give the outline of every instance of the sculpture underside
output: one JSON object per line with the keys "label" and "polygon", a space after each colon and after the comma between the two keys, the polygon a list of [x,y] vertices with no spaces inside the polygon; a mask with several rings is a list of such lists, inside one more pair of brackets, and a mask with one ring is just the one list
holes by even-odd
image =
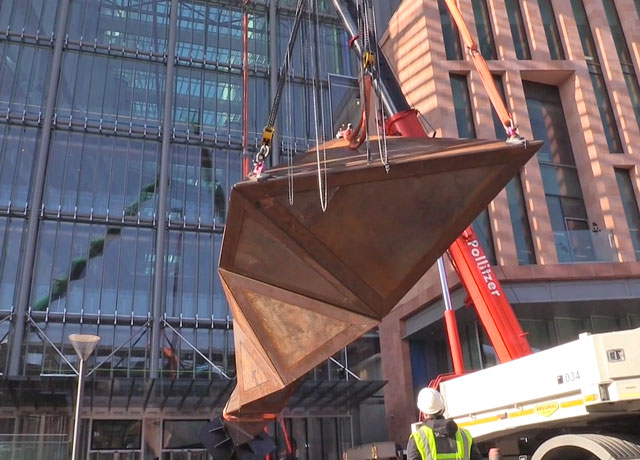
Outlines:
{"label": "sculpture underside", "polygon": [[[447,249],[458,236],[538,150],[541,144],[509,145],[499,141],[413,138],[387,138],[389,173],[380,163],[377,140],[371,142],[372,160],[368,163],[365,152],[349,150],[346,141],[336,140],[325,143],[327,159],[327,207],[324,213],[321,208],[315,148],[295,159],[293,167],[280,166],[269,171],[266,180],[240,182],[232,189],[219,266],[219,273],[234,319],[237,385],[225,408],[227,429],[236,444],[241,444],[262,430],[267,420],[276,416],[285,406],[297,382],[310,370],[377,325]],[[289,176],[293,178],[293,205],[290,201]]]}

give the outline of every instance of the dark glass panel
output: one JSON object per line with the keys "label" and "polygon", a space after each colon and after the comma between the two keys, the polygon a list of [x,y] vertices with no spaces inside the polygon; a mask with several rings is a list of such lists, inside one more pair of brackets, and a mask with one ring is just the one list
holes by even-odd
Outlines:
{"label": "dark glass panel", "polygon": [[69,22],[67,28],[70,40],[110,45],[115,48],[126,48],[143,52],[166,52],[168,35],[169,13],[169,0],[120,0],[116,2],[112,0],[71,0],[70,7]]}
{"label": "dark glass panel", "polygon": [[[179,331],[180,336],[167,327],[163,331],[162,344],[163,350],[161,368],[162,378],[167,379],[183,378],[188,379],[200,378],[207,379],[227,379],[220,372],[230,372],[225,367],[226,360],[225,339],[226,331],[221,329],[201,328],[191,328],[181,327]],[[212,366],[197,353],[188,343],[192,345],[212,362],[216,367]]]}
{"label": "dark glass panel", "polygon": [[488,60],[493,60],[497,59],[496,49],[491,22],[491,18],[488,5],[486,0],[471,0],[477,30],[479,46],[482,56]]}
{"label": "dark glass panel", "polygon": [[540,164],[541,173],[545,192],[546,194],[572,197],[580,199],[582,198],[579,179],[577,172],[574,168],[557,166],[552,164]]}
{"label": "dark glass panel", "polygon": [[19,115],[27,115],[37,116],[43,109],[46,97],[46,89],[51,49],[48,48],[20,45],[0,41],[0,110],[4,115],[8,110]]}
{"label": "dark glass panel", "polygon": [[150,308],[152,271],[153,265],[153,233],[152,229],[95,225],[45,221],[41,225],[31,295],[31,308],[37,311],[45,310],[94,313],[128,315],[132,313],[145,316]]}
{"label": "dark glass panel", "polygon": [[17,209],[22,210],[26,209],[29,200],[31,196],[31,185],[34,161],[39,146],[38,129],[12,125],[0,126],[0,207]]}
{"label": "dark glass panel", "polygon": [[538,0],[538,3],[542,19],[550,54],[552,60],[564,60],[565,56],[553,8],[551,0]]}
{"label": "dark glass panel", "polygon": [[466,76],[462,75],[450,74],[451,86],[453,98],[456,122],[458,130],[458,135],[462,138],[475,138],[476,135],[474,123],[474,119]]}
{"label": "dark glass panel", "polygon": [[511,32],[513,38],[514,46],[517,58],[521,60],[526,60],[531,59],[530,49],[527,36],[526,27],[523,18],[519,0],[505,0],[505,5],[509,20]]}
{"label": "dark glass panel", "polygon": [[585,8],[582,0],[571,0],[571,4],[575,17],[577,26],[583,49],[588,65],[594,91],[609,150],[612,153],[623,153],[623,149],[618,130],[611,101],[608,92],[606,84],[602,71],[595,41],[591,32],[590,26]]}
{"label": "dark glass panel", "polygon": [[3,0],[0,4],[0,31],[10,30],[16,32],[21,32],[23,29],[25,33],[32,34],[38,33],[42,36],[50,36],[54,33],[57,8],[59,2],[44,0]]}
{"label": "dark glass panel", "polygon": [[165,78],[165,65],[147,61],[109,57],[100,55],[71,52],[64,52],[62,70],[59,86],[57,104],[57,114],[59,118],[73,116],[74,119],[87,119],[93,122],[125,123],[126,127],[130,122],[139,127],[150,123],[149,129],[156,129],[161,119],[163,107]]}
{"label": "dark glass panel", "polygon": [[[178,33],[176,47],[176,55],[185,59],[196,59],[228,65],[242,66],[242,12],[240,8],[230,8],[229,6],[202,1],[190,1],[181,1],[178,12]],[[250,11],[248,20],[249,56],[249,62],[252,68],[268,66],[268,43],[266,14],[262,12]]]}
{"label": "dark glass panel", "polygon": [[199,447],[200,441],[197,434],[203,425],[207,424],[209,420],[163,420],[162,445],[163,449],[191,449]]}
{"label": "dark glass panel", "polygon": [[524,86],[530,120],[534,138],[545,143],[537,153],[539,161],[565,165],[575,165],[572,148],[558,89],[552,86],[529,82],[525,82]]}
{"label": "dark glass panel", "polygon": [[474,220],[472,224],[473,229],[489,261],[493,265],[497,265],[495,250],[492,234],[490,219],[489,214],[487,209],[484,209]]}
{"label": "dark glass panel", "polygon": [[94,419],[92,423],[91,450],[131,450],[140,449],[141,446],[142,424],[141,420],[96,420]]}
{"label": "dark glass panel", "polygon": [[223,291],[219,282],[217,272],[217,263],[221,240],[221,235],[216,233],[169,231],[165,272],[165,289],[166,295],[165,306],[167,315],[173,317],[183,316],[189,318],[193,317],[224,319],[228,313]]}
{"label": "dark glass panel", "polygon": [[225,223],[227,202],[231,187],[241,179],[240,153],[236,151],[222,150],[203,147],[173,144],[171,159],[170,174],[171,178],[169,193],[168,211],[171,222],[185,222],[193,224],[221,225]]}
{"label": "dark glass panel", "polygon": [[450,13],[444,1],[445,0],[438,0],[438,5],[445,49],[446,56],[448,60],[463,60],[463,53],[458,30],[453,21]]}
{"label": "dark glass panel", "polygon": [[44,201],[45,211],[97,217],[109,217],[134,221],[141,220],[153,220],[155,213],[158,170],[157,166],[160,146],[159,142],[59,131],[54,131],[51,146]]}
{"label": "dark glass panel", "polygon": [[629,49],[615,4],[613,0],[603,0],[605,10],[614,41],[616,49],[622,69],[636,120],[640,127],[640,88]]}
{"label": "dark glass panel", "polygon": [[621,198],[635,253],[636,259],[640,261],[640,214],[636,197],[629,170],[616,168],[614,169],[618,187]]}
{"label": "dark glass panel", "polygon": [[[219,72],[205,71],[195,68],[179,67],[176,72],[173,117],[176,127],[196,137],[203,131],[208,133],[215,132],[219,136],[231,135],[240,138],[242,130],[242,89],[240,76],[227,72]],[[262,133],[263,121],[259,127],[254,120],[258,119],[265,120],[267,113],[267,102],[262,95],[262,101],[251,104],[250,123],[254,128],[254,136]],[[259,89],[267,93],[267,80],[260,78],[252,78],[250,84],[250,98]]]}
{"label": "dark glass panel", "polygon": [[13,218],[0,218],[0,310],[12,311],[14,306],[17,284],[22,258],[21,250],[23,233],[25,229],[25,220]]}
{"label": "dark glass panel", "polygon": [[519,319],[522,328],[527,334],[527,339],[533,351],[536,352],[550,348],[553,346],[557,345],[557,337],[553,320],[539,320]]}
{"label": "dark glass panel", "polygon": [[519,265],[524,265],[535,264],[536,260],[529,222],[528,214],[521,180],[518,174],[506,185],[507,197],[512,227]]}

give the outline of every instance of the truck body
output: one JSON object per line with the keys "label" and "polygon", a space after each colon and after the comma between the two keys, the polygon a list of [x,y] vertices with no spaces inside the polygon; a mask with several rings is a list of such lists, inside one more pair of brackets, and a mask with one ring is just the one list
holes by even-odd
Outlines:
{"label": "truck body", "polygon": [[[606,435],[621,439],[633,440],[634,436],[640,438],[640,328],[631,330],[597,334],[581,334],[577,340],[559,346],[441,383],[440,389],[447,402],[447,415],[472,434],[475,441],[490,447],[500,447],[504,457],[529,458],[546,442],[559,435]],[[640,446],[636,457],[610,457],[615,458],[640,458]],[[550,452],[545,458],[554,458]],[[585,453],[583,458],[591,458]]]}

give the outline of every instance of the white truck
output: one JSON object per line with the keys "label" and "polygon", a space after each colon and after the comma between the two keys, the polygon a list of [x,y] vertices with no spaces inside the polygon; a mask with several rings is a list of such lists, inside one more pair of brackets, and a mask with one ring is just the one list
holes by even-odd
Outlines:
{"label": "white truck", "polygon": [[447,415],[469,431],[480,446],[500,448],[503,459],[540,460],[640,459],[640,328],[631,330],[599,334],[581,334],[577,340],[509,362],[459,377],[442,383],[440,389],[447,403]]}

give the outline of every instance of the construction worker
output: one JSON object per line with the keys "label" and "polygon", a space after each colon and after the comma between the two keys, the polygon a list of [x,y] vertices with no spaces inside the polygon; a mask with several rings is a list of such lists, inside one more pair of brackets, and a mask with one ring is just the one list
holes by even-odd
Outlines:
{"label": "construction worker", "polygon": [[440,392],[431,388],[425,388],[420,391],[417,401],[418,410],[426,417],[424,421],[410,437],[407,446],[407,460],[436,460],[444,458],[448,459],[477,460],[482,458],[477,448],[472,442],[472,438],[468,431],[458,427],[454,420],[444,419],[445,402]]}

